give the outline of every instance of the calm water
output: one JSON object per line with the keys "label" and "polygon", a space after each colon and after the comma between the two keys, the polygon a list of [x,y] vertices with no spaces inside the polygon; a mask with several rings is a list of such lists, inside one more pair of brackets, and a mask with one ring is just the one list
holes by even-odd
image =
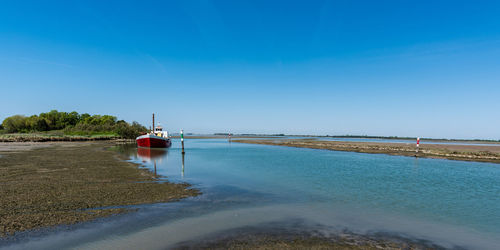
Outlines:
{"label": "calm water", "polygon": [[475,249],[498,249],[500,242],[500,164],[480,163],[356,153],[232,143],[222,139],[186,140],[186,153],[183,160],[179,147],[179,141],[174,141],[174,147],[167,151],[130,148],[122,148],[123,153],[128,154],[132,161],[140,163],[154,171],[156,164],[156,173],[165,176],[170,181],[191,183],[202,191],[203,195],[176,203],[145,205],[136,213],[85,225],[75,230],[59,232],[45,235],[15,247],[58,248],[68,247],[102,249],[164,248],[226,230],[280,221],[285,228],[288,220],[300,220],[305,229],[319,227],[323,230],[334,232],[341,230],[370,234],[380,232],[394,234],[414,239],[428,240],[445,247],[461,247]]}

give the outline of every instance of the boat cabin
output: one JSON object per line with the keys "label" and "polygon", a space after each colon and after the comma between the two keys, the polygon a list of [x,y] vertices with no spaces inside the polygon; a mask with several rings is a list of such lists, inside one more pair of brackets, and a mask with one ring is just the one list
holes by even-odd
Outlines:
{"label": "boat cabin", "polygon": [[159,125],[154,128],[153,134],[157,136],[168,138],[168,132],[163,132],[163,128]]}

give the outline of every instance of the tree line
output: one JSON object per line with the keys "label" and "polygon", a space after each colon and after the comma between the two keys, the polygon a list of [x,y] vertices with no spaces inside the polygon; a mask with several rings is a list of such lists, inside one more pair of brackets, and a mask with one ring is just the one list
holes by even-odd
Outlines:
{"label": "tree line", "polygon": [[80,114],[74,111],[69,113],[67,112],[61,112],[53,110],[49,112],[27,117],[22,115],[16,115],[5,118],[0,127],[7,133],[22,133],[39,132],[57,130],[62,130],[65,134],[74,135],[84,135],[103,134],[114,135],[126,138],[135,138],[140,134],[147,131],[145,127],[136,122],[130,124],[123,120],[117,120],[116,116],[106,115],[91,115],[87,113]]}

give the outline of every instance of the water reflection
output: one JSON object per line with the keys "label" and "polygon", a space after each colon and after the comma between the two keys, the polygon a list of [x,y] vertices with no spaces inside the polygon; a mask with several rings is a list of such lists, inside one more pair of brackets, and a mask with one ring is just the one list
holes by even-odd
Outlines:
{"label": "water reflection", "polygon": [[[139,161],[149,166],[154,173],[156,178],[159,171],[162,175],[163,170],[164,171],[167,164],[167,160],[169,155],[169,150],[165,148],[157,148],[137,147],[136,144],[123,144],[113,147],[112,149],[122,153],[130,157],[135,161]],[[182,154],[182,160],[181,177],[184,178],[185,162],[185,156],[186,155]],[[172,155],[172,151],[169,156],[173,156],[173,161],[176,161],[177,157],[178,156]],[[174,154],[175,154],[176,150],[174,148]],[[156,169],[158,164],[158,170]]]}
{"label": "water reflection", "polygon": [[140,159],[141,157],[142,162],[153,162],[154,168],[154,176],[157,177],[157,160],[158,160],[160,164],[163,160],[164,157],[166,159],[168,151],[167,149],[159,148],[152,148],[138,147],[137,150],[137,155]]}
{"label": "water reflection", "polygon": [[137,150],[137,154],[139,158],[146,162],[150,162],[158,159],[159,160],[160,160],[165,156],[167,155],[168,151],[167,149],[157,148],[150,148],[138,147]]}
{"label": "water reflection", "polygon": [[417,172],[418,174],[419,165],[419,161],[418,157],[415,157],[415,158],[413,162],[413,168],[414,172]]}
{"label": "water reflection", "polygon": [[182,170],[181,175],[183,179],[184,176],[185,162],[185,154],[182,154]]}

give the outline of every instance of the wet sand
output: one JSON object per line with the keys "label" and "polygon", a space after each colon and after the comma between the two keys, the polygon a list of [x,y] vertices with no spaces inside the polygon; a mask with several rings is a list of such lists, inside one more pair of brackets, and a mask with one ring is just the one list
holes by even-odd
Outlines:
{"label": "wet sand", "polygon": [[109,149],[115,143],[107,142],[62,142],[60,143],[0,143],[0,239],[21,231],[36,229],[65,224],[73,224],[132,211],[127,205],[131,205],[174,201],[179,199],[198,195],[199,191],[190,188],[189,184],[175,184],[167,182],[158,182],[150,171],[140,168],[135,164],[124,161],[125,159]]}
{"label": "wet sand", "polygon": [[472,161],[485,162],[500,163],[500,147],[486,144],[481,146],[477,145],[432,144],[421,143],[418,155],[415,150],[416,146],[412,143],[397,143],[375,142],[357,142],[335,141],[323,141],[312,139],[264,139],[262,140],[233,140],[233,142],[282,146],[332,150],[382,154],[409,156],[415,156],[429,158],[438,158],[454,160]]}

